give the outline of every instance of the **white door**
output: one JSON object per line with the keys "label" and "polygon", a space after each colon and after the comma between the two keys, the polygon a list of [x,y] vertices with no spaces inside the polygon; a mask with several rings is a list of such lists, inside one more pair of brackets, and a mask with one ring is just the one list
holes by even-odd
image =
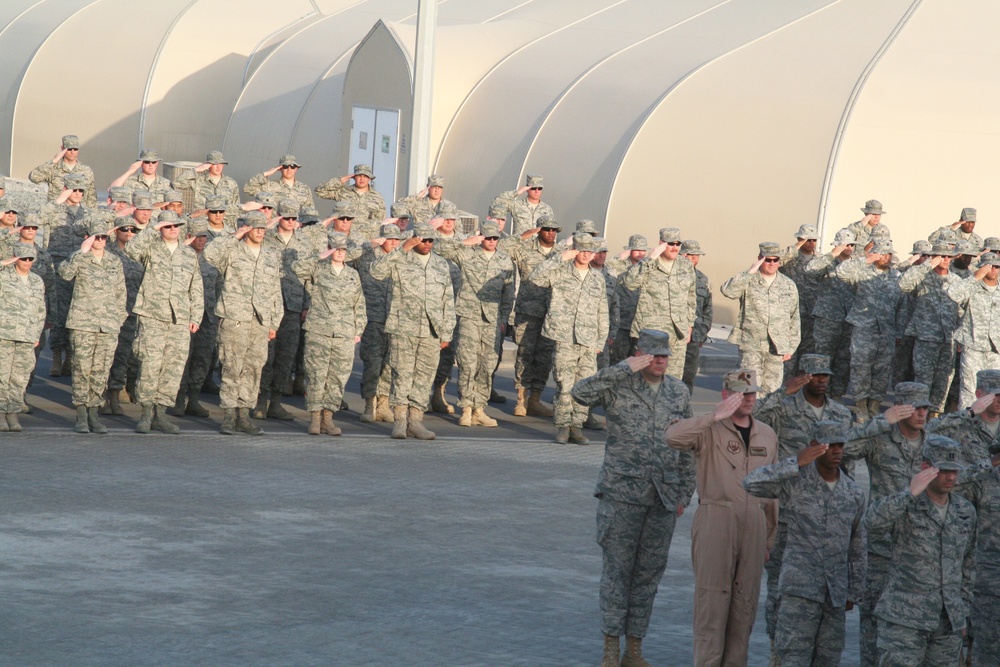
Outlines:
{"label": "white door", "polygon": [[398,150],[399,111],[358,106],[354,106],[352,113],[352,126],[349,170],[355,165],[362,163],[371,165],[376,179],[374,185],[389,205],[396,200],[396,169]]}

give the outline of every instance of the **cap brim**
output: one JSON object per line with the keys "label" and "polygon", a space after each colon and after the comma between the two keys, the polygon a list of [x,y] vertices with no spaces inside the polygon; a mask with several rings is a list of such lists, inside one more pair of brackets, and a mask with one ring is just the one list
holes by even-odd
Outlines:
{"label": "cap brim", "polygon": [[963,464],[951,461],[939,463],[935,463],[934,466],[940,470],[953,471],[961,472],[966,468]]}

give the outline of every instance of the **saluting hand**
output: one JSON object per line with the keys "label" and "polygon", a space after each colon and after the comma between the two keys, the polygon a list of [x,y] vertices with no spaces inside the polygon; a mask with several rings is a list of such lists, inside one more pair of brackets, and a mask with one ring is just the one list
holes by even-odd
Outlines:
{"label": "saluting hand", "polygon": [[988,393],[980,397],[970,406],[975,415],[979,415],[989,407],[993,402],[995,400],[996,394],[992,393]]}
{"label": "saluting hand", "polygon": [[884,414],[887,421],[891,426],[910,416],[915,412],[914,406],[910,404],[901,404],[899,405],[894,405],[887,409]]}
{"label": "saluting hand", "polygon": [[561,260],[565,262],[574,260],[578,253],[578,251],[574,249],[569,249],[561,252]]}
{"label": "saluting hand", "polygon": [[760,257],[751,265],[747,272],[751,274],[755,274],[758,273],[760,267],[763,263],[765,257]]}
{"label": "saluting hand", "polygon": [[974,274],[974,278],[977,280],[982,280],[989,272],[992,267],[989,265],[984,265],[978,269]]}
{"label": "saluting hand", "polygon": [[647,367],[653,362],[654,356],[650,354],[642,354],[629,357],[625,360],[630,369],[633,373],[638,372]]}
{"label": "saluting hand", "polygon": [[818,443],[814,445],[811,444],[800,450],[797,456],[797,463],[800,468],[807,466],[823,455],[829,448],[828,444]]}
{"label": "saluting hand", "polygon": [[81,253],[89,253],[95,241],[95,236],[87,236],[81,244],[80,249]]}
{"label": "saluting hand", "polygon": [[812,375],[807,373],[800,373],[787,380],[785,387],[785,393],[789,396],[793,395],[803,388],[812,379]]}
{"label": "saluting hand", "polygon": [[740,406],[743,400],[743,395],[739,393],[734,393],[717,403],[713,411],[713,420],[717,422],[725,419],[731,416]]}
{"label": "saluting hand", "polygon": [[939,471],[936,467],[930,466],[915,474],[911,479],[909,489],[912,496],[916,496],[925,491],[931,481],[937,477]]}

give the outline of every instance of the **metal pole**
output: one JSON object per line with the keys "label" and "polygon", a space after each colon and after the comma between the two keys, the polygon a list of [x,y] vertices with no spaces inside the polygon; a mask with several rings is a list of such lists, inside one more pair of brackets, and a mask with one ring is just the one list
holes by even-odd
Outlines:
{"label": "metal pole", "polygon": [[434,58],[434,35],[436,27],[437,0],[418,0],[418,11],[414,68],[413,111],[410,141],[409,182],[408,193],[416,193],[424,187],[430,166],[430,143]]}

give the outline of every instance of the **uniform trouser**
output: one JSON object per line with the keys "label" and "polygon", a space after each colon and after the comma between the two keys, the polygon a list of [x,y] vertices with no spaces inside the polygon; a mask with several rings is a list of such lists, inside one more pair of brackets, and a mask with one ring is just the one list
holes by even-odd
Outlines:
{"label": "uniform trouser", "polygon": [[845,621],[846,613],[844,607],[834,607],[828,595],[824,603],[791,595],[784,595],[778,616],[775,640],[775,648],[780,658],[782,667],[839,667],[845,643]]}
{"label": "uniform trouser", "polygon": [[645,637],[657,589],[667,564],[668,553],[676,521],[676,511],[666,507],[658,500],[650,506],[615,501],[602,498],[599,502],[597,516],[597,541],[603,551],[603,564],[600,589],[603,634],[613,636]]}
{"label": "uniform trouser", "polygon": [[953,376],[955,364],[956,345],[953,340],[943,341],[928,341],[917,339],[914,344],[912,361],[915,381],[926,384],[930,389],[930,395],[931,411],[943,412],[948,392]]}
{"label": "uniform trouser", "polygon": [[354,359],[354,338],[337,337],[306,331],[304,361],[306,377],[309,389],[305,402],[307,411],[314,412],[324,410],[339,411],[344,395],[344,388],[352,370]]}
{"label": "uniform trouser", "polygon": [[268,328],[255,320],[249,321],[238,321],[222,318],[219,323],[218,342],[221,367],[220,406],[225,409],[236,408],[244,408],[251,409],[255,407],[260,385],[260,375],[268,355]]}
{"label": "uniform trouser", "polygon": [[881,401],[886,396],[892,375],[892,362],[894,354],[895,342],[893,333],[886,333],[873,329],[854,326],[851,340],[851,387],[855,401],[865,399]]}
{"label": "uniform trouser", "polygon": [[904,336],[896,343],[893,365],[893,385],[907,381],[914,381],[913,361],[914,347],[916,340],[915,336]]}
{"label": "uniform trouser", "polygon": [[456,362],[456,351],[460,345],[460,340],[461,336],[457,326],[456,327],[452,339],[448,346],[440,350],[439,360],[433,381],[434,385],[442,384],[446,384],[450,381],[453,368]]}
{"label": "uniform trouser", "polygon": [[557,428],[581,427],[586,419],[588,411],[587,407],[575,401],[571,394],[572,387],[579,381],[597,373],[596,358],[597,353],[594,347],[558,341],[556,345],[555,356],[555,368],[556,394],[554,402],[554,423]]}
{"label": "uniform trouser", "polygon": [[975,632],[975,638],[972,649],[972,667],[997,667],[1000,663],[1000,596],[976,592],[973,601],[971,611],[972,626]]}
{"label": "uniform trouser", "polygon": [[701,500],[692,526],[692,559],[695,577],[694,616],[694,660],[697,667],[744,666],[748,663],[748,643],[755,619],[767,544],[767,525],[764,513],[760,506],[751,502],[745,510]]}
{"label": "uniform trouser", "polygon": [[475,317],[458,317],[457,333],[460,341],[457,350],[459,401],[459,407],[483,408],[487,406],[492,386],[492,375],[499,357],[499,351],[502,341],[498,323],[486,321],[480,315]]}
{"label": "uniform trouser", "polygon": [[702,343],[691,342],[687,344],[685,351],[684,362],[684,367],[682,380],[692,394],[693,392],[695,379],[698,373],[699,367],[700,354]]}
{"label": "uniform trouser", "polygon": [[390,334],[390,357],[391,377],[390,406],[410,406],[423,412],[427,411],[435,373],[438,366],[441,340],[433,336],[411,336],[399,334]]}
{"label": "uniform trouser", "polygon": [[100,407],[104,401],[104,394],[107,389],[109,374],[117,345],[117,333],[83,331],[70,329],[70,337],[74,352],[72,363],[72,402],[73,406]]}
{"label": "uniform trouser", "polygon": [[5,340],[0,340],[0,413],[19,413],[23,407],[23,400],[30,376],[35,364],[34,343]]}
{"label": "uniform trouser", "polygon": [[203,317],[198,331],[193,334],[191,348],[181,385],[181,390],[188,396],[197,396],[212,370],[217,339],[219,319],[215,316],[206,312]]}
{"label": "uniform trouser", "polygon": [[775,635],[780,604],[779,583],[783,554],[787,539],[787,523],[780,521],[780,514],[774,545],[770,551],[768,559],[764,566],[767,577],[767,593],[765,607],[765,614],[766,634],[773,640]]}
{"label": "uniform trouser", "polygon": [[117,344],[109,376],[108,388],[114,390],[122,390],[126,385],[128,375],[135,377],[138,372],[138,361],[135,354],[134,343],[138,330],[138,316],[130,315],[124,322],[118,335]]}
{"label": "uniform trouser", "polygon": [[631,338],[629,328],[619,328],[614,338],[613,344],[611,348],[610,363],[612,365],[616,364],[628,357],[634,354],[636,339]]}
{"label": "uniform trouser", "polygon": [[301,311],[285,310],[274,339],[268,343],[268,357],[261,371],[260,388],[261,395],[279,398],[291,386],[291,378],[299,342],[299,336],[301,329]]}
{"label": "uniform trouser", "polygon": [[389,363],[389,335],[384,331],[385,323],[369,321],[361,337],[359,355],[363,363],[363,369],[361,385],[361,393],[363,398],[368,399],[378,396],[388,396],[391,385],[391,371]]}
{"label": "uniform trouser", "polygon": [[967,346],[963,346],[963,351],[961,357],[961,381],[959,403],[959,408],[969,407],[975,401],[976,375],[979,370],[1000,368],[1000,352],[992,350],[979,350],[971,349]]}
{"label": "uniform trouser", "polygon": [[515,316],[515,340],[517,347],[515,362],[515,387],[540,392],[544,390],[553,367],[555,342],[541,335],[544,318],[518,313]]}
{"label": "uniform trouser", "polygon": [[761,395],[772,392],[782,386],[784,369],[782,355],[772,354],[768,351],[752,350],[740,348],[740,364],[741,368],[757,370],[757,383],[763,391]]}
{"label": "uniform trouser", "polygon": [[799,370],[799,360],[801,355],[813,353],[815,349],[814,333],[814,319],[811,313],[811,305],[808,312],[800,311],[800,343],[788,361],[784,363],[784,374],[783,381],[795,375]]}
{"label": "uniform trouser", "polygon": [[860,619],[860,634],[859,638],[861,662],[862,667],[875,667],[878,663],[878,650],[877,645],[878,625],[874,610],[880,598],[888,579],[890,559],[869,551],[867,559],[867,570],[865,588],[859,611]]}
{"label": "uniform trouser", "polygon": [[829,356],[831,360],[831,369],[833,373],[830,379],[829,394],[838,397],[843,396],[847,391],[851,368],[851,351],[852,325],[843,321],[837,321],[816,317],[814,321],[813,339],[816,353]]}
{"label": "uniform trouser", "polygon": [[958,663],[962,639],[961,631],[953,628],[942,607],[942,614],[938,626],[933,630],[921,630],[893,623],[883,619],[878,619],[878,639],[879,667],[952,667]]}
{"label": "uniform trouser", "polygon": [[140,316],[138,323],[138,331],[134,343],[135,353],[139,363],[139,371],[136,389],[139,405],[174,405],[188,357],[191,339],[191,335],[188,324],[176,324]]}
{"label": "uniform trouser", "polygon": [[[52,284],[53,294],[49,302],[50,309],[48,313],[49,322],[51,326],[49,340],[50,349],[57,351],[70,349],[70,343],[68,331],[65,326],[73,294],[74,281],[67,281],[63,279],[56,273]],[[57,266],[64,258],[53,258],[53,265]]]}

